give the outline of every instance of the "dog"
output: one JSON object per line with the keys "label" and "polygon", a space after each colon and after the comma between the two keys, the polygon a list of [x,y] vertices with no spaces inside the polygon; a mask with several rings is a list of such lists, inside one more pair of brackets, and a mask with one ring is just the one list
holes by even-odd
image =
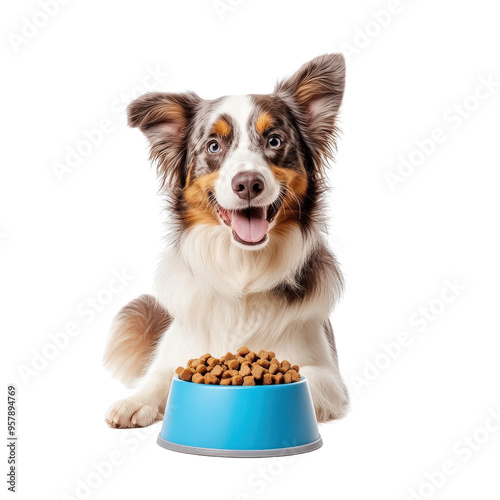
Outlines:
{"label": "dog", "polygon": [[131,396],[116,402],[108,409],[105,419],[110,426],[118,428],[145,427],[162,418],[175,368],[206,352],[218,356],[243,346],[256,350],[265,349],[300,366],[308,381],[318,422],[342,418],[348,410],[349,396],[339,371],[336,347],[329,316],[343,289],[343,279],[335,258],[325,242],[324,198],[327,191],[325,169],[335,152],[338,135],[337,119],[345,87],[345,63],[342,54],[328,54],[316,58],[303,65],[297,72],[277,84],[272,94],[229,96],[207,101],[192,93],[149,93],[134,100],[127,108],[129,126],[140,128],[150,144],[150,159],[157,164],[162,192],[166,194],[171,216],[168,248],[161,258],[154,281],[154,295],[143,295],[124,306],[113,320],[104,356],[104,365],[127,385],[136,387]]}

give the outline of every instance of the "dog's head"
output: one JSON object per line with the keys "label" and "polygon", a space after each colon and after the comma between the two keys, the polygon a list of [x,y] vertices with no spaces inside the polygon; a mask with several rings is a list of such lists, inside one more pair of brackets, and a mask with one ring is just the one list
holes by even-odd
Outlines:
{"label": "dog's head", "polygon": [[266,245],[273,232],[293,223],[305,231],[314,223],[322,181],[322,166],[333,150],[337,131],[336,120],[343,94],[345,77],[345,64],[341,54],[319,56],[302,66],[295,74],[277,84],[274,93],[267,95],[230,96],[208,101],[200,98],[195,94],[150,93],[137,99],[128,107],[129,125],[140,128],[148,138],[151,148],[151,158],[156,161],[163,184],[175,200],[174,206],[182,226],[188,228],[198,224],[225,225],[234,244],[244,249],[259,249]]}

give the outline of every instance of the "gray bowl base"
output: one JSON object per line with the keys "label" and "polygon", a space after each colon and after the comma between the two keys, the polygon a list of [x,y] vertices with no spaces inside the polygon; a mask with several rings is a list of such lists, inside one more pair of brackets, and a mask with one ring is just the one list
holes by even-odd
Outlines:
{"label": "gray bowl base", "polygon": [[183,445],[164,440],[159,434],[157,442],[160,446],[167,449],[178,452],[197,455],[222,457],[245,458],[276,457],[300,454],[310,452],[319,449],[323,444],[321,436],[314,442],[294,447],[258,450],[237,450],[221,449],[201,448]]}

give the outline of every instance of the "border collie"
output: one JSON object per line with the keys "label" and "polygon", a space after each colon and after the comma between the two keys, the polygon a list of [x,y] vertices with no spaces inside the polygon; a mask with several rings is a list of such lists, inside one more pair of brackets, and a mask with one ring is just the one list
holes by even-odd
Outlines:
{"label": "border collie", "polygon": [[336,122],[344,91],[345,65],[343,55],[331,54],[318,57],[303,65],[296,73],[277,84],[272,94],[229,96],[207,101],[192,93],[150,93],[136,99],[128,106],[128,124],[143,131],[149,142],[151,160],[157,164],[162,190],[167,196],[171,211],[170,245],[161,258],[154,283],[154,295],[142,295],[122,308],[113,321],[104,358],[105,365],[128,386],[135,386],[134,394],[113,404],[105,415],[110,426],[122,428],[147,426],[162,418],[174,369],[189,359],[207,352],[218,356],[243,346],[274,351],[277,357],[297,363],[308,380],[318,421],[323,422],[343,417],[348,410],[348,393],[340,375],[334,338],[329,316],[342,291],[342,277],[334,256],[325,242],[324,197],[326,191],[325,168],[334,153],[338,131]]}

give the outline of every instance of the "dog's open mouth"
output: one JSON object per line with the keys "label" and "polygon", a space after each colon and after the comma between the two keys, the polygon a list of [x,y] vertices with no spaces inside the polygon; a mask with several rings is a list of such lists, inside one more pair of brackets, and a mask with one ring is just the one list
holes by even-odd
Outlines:
{"label": "dog's open mouth", "polygon": [[269,226],[275,218],[279,209],[279,204],[276,202],[270,205],[261,207],[249,207],[244,209],[234,210],[228,210],[215,203],[218,214],[223,222],[233,230],[233,236],[236,241],[245,245],[258,245],[263,243],[267,240]]}

